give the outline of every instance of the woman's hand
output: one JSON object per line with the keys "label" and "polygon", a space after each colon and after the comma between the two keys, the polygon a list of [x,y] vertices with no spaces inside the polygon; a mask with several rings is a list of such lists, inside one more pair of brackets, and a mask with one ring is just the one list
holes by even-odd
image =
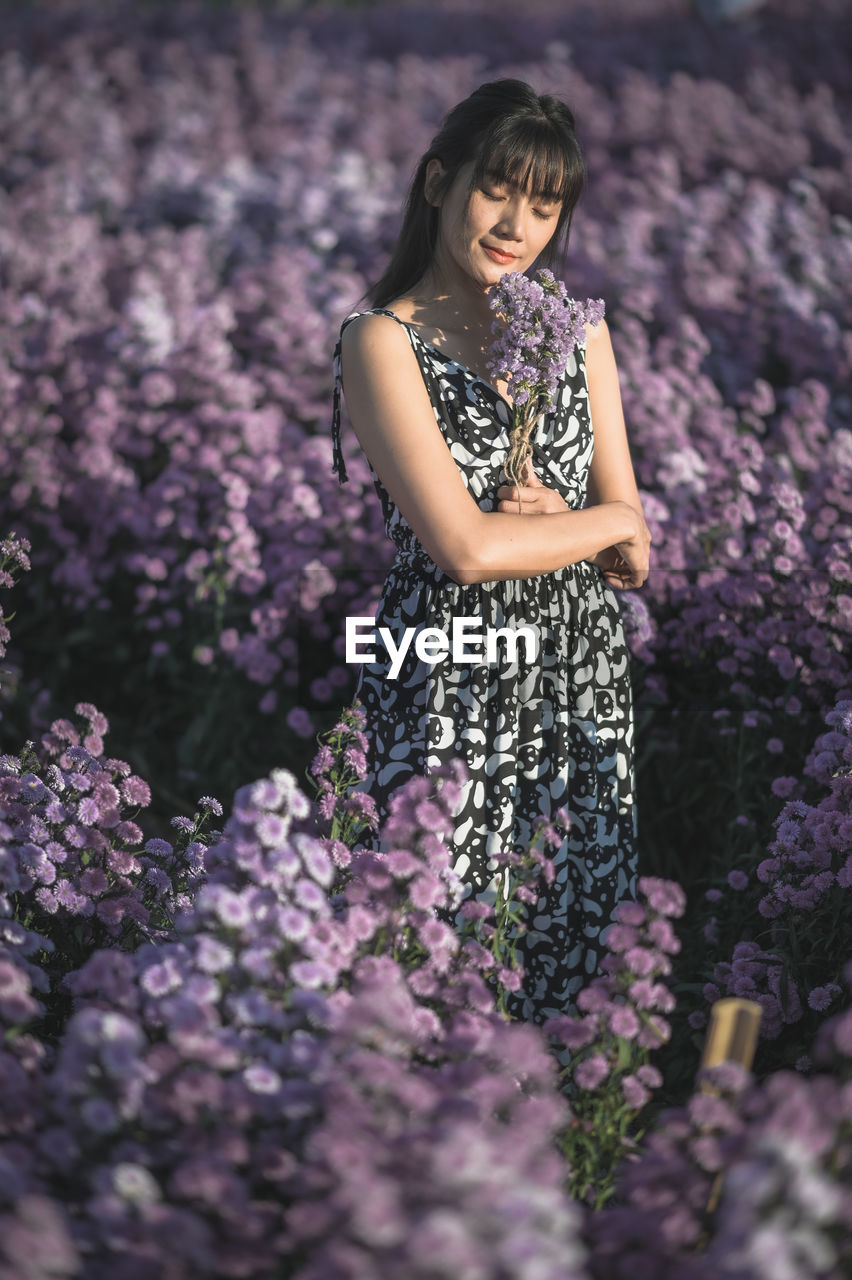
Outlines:
{"label": "woman's hand", "polygon": [[641,581],[636,581],[628,563],[615,547],[609,547],[589,558],[589,562],[597,566],[601,571],[604,578],[611,587],[621,589],[631,589],[642,585]]}
{"label": "woman's hand", "polygon": [[527,484],[522,486],[507,484],[501,485],[496,492],[498,503],[496,510],[501,512],[519,514],[518,503],[520,497],[522,514],[551,514],[570,509],[557,491],[544,485],[534,472],[531,459],[526,462]]}
{"label": "woman's hand", "polygon": [[[621,589],[637,589],[643,585],[648,576],[651,535],[642,513],[624,501],[617,504],[631,514],[633,528],[629,537],[587,559],[597,566],[610,586]],[[526,465],[527,484],[522,486],[504,484],[497,489],[498,511],[517,515],[519,496],[522,506],[521,513],[538,515],[553,514],[571,509],[558,492],[544,485],[534,472],[530,459]]]}
{"label": "woman's hand", "polygon": [[631,507],[635,520],[635,529],[630,538],[605,549],[588,560],[600,568],[604,577],[610,586],[621,589],[635,589],[641,587],[648,578],[651,534],[642,514]]}

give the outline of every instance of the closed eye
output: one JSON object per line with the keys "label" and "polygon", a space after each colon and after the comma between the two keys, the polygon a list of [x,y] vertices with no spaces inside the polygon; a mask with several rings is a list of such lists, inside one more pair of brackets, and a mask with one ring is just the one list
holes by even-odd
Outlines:
{"label": "closed eye", "polygon": [[[536,217],[545,220],[556,217],[559,211],[559,205],[543,208],[539,205],[535,205],[532,210]],[[499,187],[491,189],[484,187],[480,187],[480,190],[487,200],[506,200],[508,192]]]}
{"label": "closed eye", "polygon": [[[501,187],[489,188],[483,185],[478,188],[482,194],[487,200],[495,202],[504,200],[509,196],[507,190]],[[534,206],[533,211],[536,218],[547,221],[557,217],[560,207],[558,203],[552,206]]]}

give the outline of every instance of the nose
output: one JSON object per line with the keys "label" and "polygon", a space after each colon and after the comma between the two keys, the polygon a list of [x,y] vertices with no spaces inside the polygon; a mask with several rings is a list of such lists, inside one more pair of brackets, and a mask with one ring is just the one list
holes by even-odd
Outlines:
{"label": "nose", "polygon": [[523,235],[523,206],[524,202],[522,196],[517,196],[504,203],[496,229],[503,238],[515,240],[520,240]]}

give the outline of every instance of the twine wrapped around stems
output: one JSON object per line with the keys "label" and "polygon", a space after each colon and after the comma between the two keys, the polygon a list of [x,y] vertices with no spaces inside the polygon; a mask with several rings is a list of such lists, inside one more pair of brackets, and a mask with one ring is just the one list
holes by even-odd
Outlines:
{"label": "twine wrapped around stems", "polygon": [[[534,428],[543,414],[546,406],[542,406],[534,415],[526,415],[517,422],[510,435],[510,447],[504,466],[505,473],[509,482],[519,487],[527,483],[527,465],[532,459],[532,445],[530,437]],[[518,498],[518,514],[522,514],[522,501],[519,493]]]}

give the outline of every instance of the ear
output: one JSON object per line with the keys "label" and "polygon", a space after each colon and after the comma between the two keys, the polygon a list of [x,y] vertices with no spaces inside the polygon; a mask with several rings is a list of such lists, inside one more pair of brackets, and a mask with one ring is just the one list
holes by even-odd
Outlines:
{"label": "ear", "polygon": [[427,203],[439,208],[442,203],[443,193],[438,194],[438,188],[441,180],[445,174],[445,168],[440,159],[434,157],[427,162],[424,186],[424,193]]}

